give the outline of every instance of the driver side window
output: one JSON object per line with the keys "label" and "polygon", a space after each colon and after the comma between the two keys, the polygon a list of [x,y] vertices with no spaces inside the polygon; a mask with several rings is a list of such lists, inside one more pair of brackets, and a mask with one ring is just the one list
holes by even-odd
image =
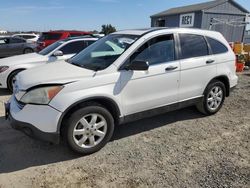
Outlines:
{"label": "driver side window", "polygon": [[173,61],[175,60],[175,50],[174,39],[173,35],[166,35],[162,36],[159,36],[154,38],[150,40],[139,48],[130,58],[130,62],[137,61],[145,61],[149,63],[149,65],[161,64],[162,63]]}

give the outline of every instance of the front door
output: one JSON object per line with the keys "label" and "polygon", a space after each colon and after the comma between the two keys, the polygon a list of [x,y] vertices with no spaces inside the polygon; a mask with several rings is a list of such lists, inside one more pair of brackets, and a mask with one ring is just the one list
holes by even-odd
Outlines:
{"label": "front door", "polygon": [[121,99],[124,106],[123,107],[124,115],[127,115],[160,107],[170,104],[178,102],[178,93],[180,72],[180,68],[179,61],[175,59],[175,44],[173,35],[162,35],[154,38],[148,41],[144,44],[135,52],[131,56],[129,60],[125,64],[133,63],[133,61],[145,61],[149,63],[149,69],[146,71],[131,71],[121,70]]}

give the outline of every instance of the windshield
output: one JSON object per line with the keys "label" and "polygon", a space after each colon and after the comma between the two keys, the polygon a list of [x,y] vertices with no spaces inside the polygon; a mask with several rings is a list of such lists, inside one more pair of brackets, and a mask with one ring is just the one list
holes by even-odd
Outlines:
{"label": "windshield", "polygon": [[65,42],[59,41],[57,42],[56,42],[50,45],[39,52],[40,55],[47,55],[58,47],[64,43]]}
{"label": "windshield", "polygon": [[72,58],[71,58],[69,62],[77,66],[96,71],[105,69],[115,62],[121,55],[126,50],[136,41],[139,36],[133,35],[132,35],[111,34],[99,40],[93,44],[88,47],[84,50]]}

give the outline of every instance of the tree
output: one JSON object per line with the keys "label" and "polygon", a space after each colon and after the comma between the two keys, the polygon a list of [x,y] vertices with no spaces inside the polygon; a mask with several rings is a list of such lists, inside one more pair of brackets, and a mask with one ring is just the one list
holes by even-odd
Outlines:
{"label": "tree", "polygon": [[116,31],[116,28],[114,27],[110,24],[105,24],[107,25],[102,25],[102,29],[101,33],[102,33],[106,35],[107,35]]}

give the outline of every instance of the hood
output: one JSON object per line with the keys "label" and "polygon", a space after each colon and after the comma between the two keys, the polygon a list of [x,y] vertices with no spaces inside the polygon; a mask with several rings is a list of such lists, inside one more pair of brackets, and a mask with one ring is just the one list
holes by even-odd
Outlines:
{"label": "hood", "polygon": [[16,65],[29,63],[36,62],[46,61],[47,60],[46,56],[41,55],[37,53],[32,53],[28,54],[18,55],[14,56],[1,59],[0,60],[0,66],[12,66]]}
{"label": "hood", "polygon": [[94,71],[75,66],[64,61],[60,61],[58,62],[44,65],[30,69],[29,69],[18,74],[17,79],[17,84],[20,90],[26,90],[30,88],[38,85],[47,84],[63,84],[80,80],[87,77],[91,77],[93,76],[95,72]]}

